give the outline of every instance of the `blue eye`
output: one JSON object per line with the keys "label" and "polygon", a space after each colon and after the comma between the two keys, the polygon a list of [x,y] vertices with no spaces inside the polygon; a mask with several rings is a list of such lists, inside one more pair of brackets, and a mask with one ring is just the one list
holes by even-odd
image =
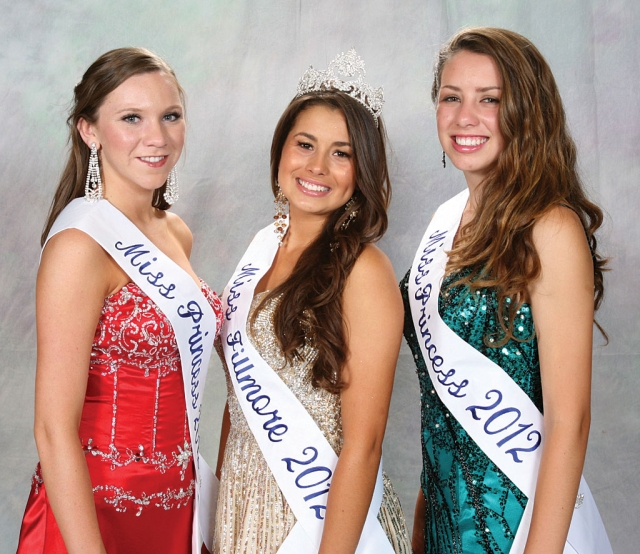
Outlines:
{"label": "blue eye", "polygon": [[139,121],[140,117],[136,114],[128,114],[123,117],[122,120],[128,123],[135,123]]}
{"label": "blue eye", "polygon": [[165,120],[170,121],[176,121],[182,118],[182,114],[181,114],[177,112],[171,112],[173,113],[166,114],[164,117]]}

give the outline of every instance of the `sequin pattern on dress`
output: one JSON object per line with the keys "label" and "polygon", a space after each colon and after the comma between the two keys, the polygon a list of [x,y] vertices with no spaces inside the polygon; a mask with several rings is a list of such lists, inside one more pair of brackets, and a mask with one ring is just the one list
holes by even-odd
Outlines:
{"label": "sequin pattern on dress", "polygon": [[[421,483],[427,506],[425,521],[425,552],[431,554],[489,554],[509,552],[527,500],[525,496],[486,456],[442,403],[434,389],[418,343],[408,301],[408,273],[400,284],[405,307],[405,336],[415,360],[421,391],[421,415],[423,468]],[[530,306],[524,303],[517,312],[514,333],[515,337],[498,347],[491,346],[502,333],[498,320],[496,290],[482,289],[471,292],[467,286],[454,284],[458,277],[454,274],[445,277],[439,299],[439,313],[447,325],[461,338],[504,369],[542,411],[542,395],[537,345]]]}
{"label": "sequin pattern on dress", "polygon": [[[105,300],[94,335],[84,403],[78,432],[92,484],[97,517],[106,552],[154,552],[181,553],[190,550],[195,482],[195,476],[179,351],[171,324],[154,302],[134,283],[129,283]],[[37,516],[51,511],[39,464],[34,476],[20,537],[19,552],[60,552],[62,538],[54,518]],[[221,302],[203,282],[201,291],[215,313],[219,330],[223,316]]]}
{"label": "sequin pattern on dress", "polygon": [[[95,484],[94,493],[119,511],[126,511],[128,503],[137,506],[138,516],[143,507],[155,505],[166,510],[178,505],[186,505],[193,495],[192,451],[188,429],[188,421],[182,393],[182,378],[179,352],[173,329],[165,314],[157,309],[154,302],[134,283],[130,283],[105,300],[94,338],[87,394],[90,398],[94,391],[103,399],[107,390],[111,389],[111,415],[107,442],[103,427],[96,427],[97,420],[89,407],[84,411],[80,429],[80,439],[86,454],[96,460],[108,464],[111,470],[134,465],[148,465],[150,469],[162,475],[173,469],[178,472],[182,486],[135,492],[107,482]],[[181,423],[178,434],[171,443],[167,441],[167,430],[158,445],[159,420],[177,401],[182,407]],[[204,285],[203,293],[216,310],[217,324],[221,325],[222,310],[220,300]],[[132,409],[143,419],[134,428],[128,419]],[[127,420],[120,422],[119,414],[124,408]],[[137,384],[134,390],[131,384],[134,380]],[[150,498],[160,499],[151,504]],[[146,389],[149,394],[141,393]]]}
{"label": "sequin pattern on dress", "polygon": [[[224,359],[222,355],[227,381],[228,399],[231,427],[226,445],[219,492],[214,551],[218,554],[250,554],[258,552],[265,554],[275,553],[297,521],[277,484],[246,421],[236,397]],[[297,397],[315,421],[338,456],[342,448],[342,427],[339,396],[312,386],[311,365],[318,355],[310,344],[306,345],[300,359],[286,364],[273,330],[273,315],[278,300],[271,300],[257,312],[253,329],[247,323],[247,332],[255,348]],[[404,516],[397,497],[385,474],[383,501],[378,517],[396,553],[411,553]],[[265,293],[254,296],[249,318],[258,307]]]}

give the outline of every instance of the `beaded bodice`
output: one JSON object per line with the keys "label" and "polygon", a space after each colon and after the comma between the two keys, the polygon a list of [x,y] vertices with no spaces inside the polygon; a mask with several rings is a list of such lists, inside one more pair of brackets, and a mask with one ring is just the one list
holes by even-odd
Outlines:
{"label": "beaded bodice", "polygon": [[[426,552],[475,554],[508,552],[510,548],[527,499],[496,466],[491,462],[448,411],[436,394],[418,344],[408,302],[408,287],[409,272],[400,284],[405,306],[405,336],[414,357],[421,389],[421,416],[423,461],[422,488],[427,500],[426,529]],[[537,344],[530,306],[525,304],[517,311],[513,338],[498,347],[492,346],[502,334],[498,319],[496,290],[488,288],[471,292],[467,286],[453,284],[458,276],[449,274],[444,280],[439,301],[439,314],[447,325],[461,338],[505,370],[542,411],[542,395]]]}
{"label": "beaded bodice", "polygon": [[[263,308],[259,305],[267,292],[254,295],[247,324],[247,332],[254,346],[268,365],[275,369],[282,380],[295,395],[314,420],[338,456],[342,447],[342,429],[340,405],[340,396],[312,386],[311,367],[317,356],[317,352],[309,343],[305,346],[299,358],[287,363],[282,353],[280,346],[273,330],[273,315],[279,299],[270,299]],[[241,435],[244,441],[255,441],[240,407],[227,371],[227,380],[229,411],[233,432]],[[258,309],[253,327],[251,328],[251,316]]]}
{"label": "beaded bodice", "polygon": [[[91,464],[101,462],[106,470],[112,470],[112,477],[107,481],[94,479],[94,492],[105,491],[115,507],[122,510],[132,503],[142,509],[136,494],[115,485],[127,472],[121,474],[118,470],[127,468],[138,473],[147,467],[155,474],[176,473],[185,484],[185,489],[192,490],[192,454],[189,435],[179,351],[171,323],[150,298],[134,283],[129,283],[105,300],[93,341],[87,387],[79,431],[80,440]],[[202,282],[202,291],[215,312],[220,327],[222,312],[220,299]],[[162,491],[144,490],[146,497]]]}
{"label": "beaded bodice", "polygon": [[[247,423],[234,391],[227,366],[223,359],[227,381],[229,410],[231,425],[225,448],[217,510],[214,554],[252,554],[257,552],[275,554],[295,524],[296,519],[281,491]],[[299,358],[286,363],[273,329],[273,317],[279,298],[271,299],[261,305],[266,293],[257,293],[253,299],[247,324],[247,334],[259,354],[277,373],[284,383],[294,394],[314,420],[338,456],[342,449],[343,441],[340,396],[312,386],[311,367],[318,354],[310,343],[306,344]],[[402,509],[389,480],[383,472],[383,499],[378,517],[396,553],[409,554],[410,547]],[[256,316],[253,328],[250,322],[254,312]],[[222,358],[219,341],[217,347]]]}
{"label": "beaded bodice", "polygon": [[[92,487],[95,512],[105,551],[110,554],[126,552],[160,552],[168,554],[182,554],[191,550],[194,513],[195,477],[179,351],[173,329],[169,321],[152,300],[134,283],[130,283],[105,299],[93,339],[86,390],[79,428],[79,435]],[[18,553],[66,552],[63,535],[56,521],[39,463],[32,479],[32,486],[20,533]],[[205,284],[201,282],[201,291],[214,311],[219,329],[223,318],[221,302]]]}

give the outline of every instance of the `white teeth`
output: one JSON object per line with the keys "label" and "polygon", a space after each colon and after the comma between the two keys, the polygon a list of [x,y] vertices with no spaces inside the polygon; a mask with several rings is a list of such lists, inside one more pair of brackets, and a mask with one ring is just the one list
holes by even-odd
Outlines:
{"label": "white teeth", "polygon": [[151,163],[156,163],[164,159],[164,156],[157,156],[153,157],[141,157],[140,159],[143,161]]}
{"label": "white teeth", "polygon": [[308,190],[320,192],[327,192],[331,189],[330,188],[317,185],[310,183],[307,182],[300,179],[298,181],[301,185],[304,188]]}
{"label": "white teeth", "polygon": [[487,142],[488,138],[480,137],[465,137],[455,136],[455,140],[458,145],[467,146],[477,146],[486,142]]}

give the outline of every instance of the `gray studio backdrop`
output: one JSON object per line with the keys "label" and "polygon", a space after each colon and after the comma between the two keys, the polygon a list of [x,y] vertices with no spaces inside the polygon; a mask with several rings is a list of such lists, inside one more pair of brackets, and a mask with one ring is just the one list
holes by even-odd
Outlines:
{"label": "gray studio backdrop", "polygon": [[[2,115],[0,181],[2,229],[0,243],[0,552],[13,552],[37,456],[32,434],[35,361],[34,285],[39,253],[39,236],[66,153],[65,114],[74,86],[87,66],[104,50],[127,45],[143,45],[164,57],[174,68],[188,95],[188,143],[178,168],[182,195],[175,209],[194,231],[193,267],[214,289],[221,291],[253,234],[272,220],[268,154],[273,126],[295,91],[297,80],[310,64],[322,69],[338,53],[354,46],[365,60],[369,83],[384,86],[386,100],[384,115],[390,139],[394,191],[389,230],[381,245],[393,262],[399,280],[408,267],[432,212],[440,203],[464,187],[463,176],[450,166],[443,170],[429,95],[432,61],[439,45],[460,27],[481,24],[507,27],[530,37],[548,59],[557,78],[579,150],[583,176],[593,196],[608,212],[600,243],[611,260],[604,306],[598,317],[612,338],[606,348],[598,338],[594,352],[593,413],[590,442],[585,471],[617,553],[637,552],[640,538],[634,506],[640,492],[636,467],[640,458],[639,351],[639,303],[637,288],[640,234],[638,223],[640,130],[638,38],[640,4],[635,0],[401,0],[334,1],[286,0],[220,0],[75,2],[70,0],[0,1],[0,102]],[[407,518],[411,520],[420,472],[418,383],[408,349],[402,348],[385,444],[384,463],[401,497]],[[213,359],[205,398],[204,453],[211,462],[216,460],[219,420],[224,403],[224,381],[218,360]]]}

